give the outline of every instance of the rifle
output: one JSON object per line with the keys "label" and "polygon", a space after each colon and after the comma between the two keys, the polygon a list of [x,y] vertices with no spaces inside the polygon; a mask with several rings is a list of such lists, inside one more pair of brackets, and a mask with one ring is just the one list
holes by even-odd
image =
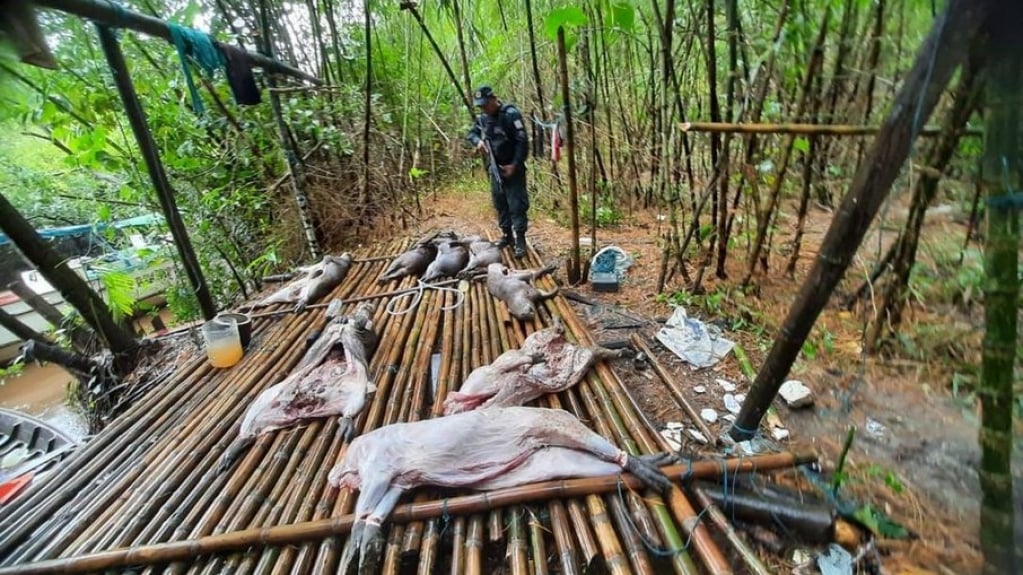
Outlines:
{"label": "rifle", "polygon": [[478,115],[476,122],[480,129],[481,140],[484,144],[484,148],[489,158],[488,165],[488,171],[490,176],[497,184],[499,191],[503,191],[501,173],[496,161],[491,144],[488,137],[486,129]]}

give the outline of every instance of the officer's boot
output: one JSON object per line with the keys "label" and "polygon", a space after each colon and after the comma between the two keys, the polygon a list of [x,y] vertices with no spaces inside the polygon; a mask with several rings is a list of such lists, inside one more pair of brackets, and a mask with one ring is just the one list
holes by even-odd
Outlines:
{"label": "officer's boot", "polygon": [[497,247],[500,249],[514,244],[514,237],[511,228],[502,228],[503,233],[503,237],[497,242]]}
{"label": "officer's boot", "polygon": [[526,241],[524,231],[516,234],[515,244],[514,249],[514,256],[518,259],[523,258],[526,254]]}

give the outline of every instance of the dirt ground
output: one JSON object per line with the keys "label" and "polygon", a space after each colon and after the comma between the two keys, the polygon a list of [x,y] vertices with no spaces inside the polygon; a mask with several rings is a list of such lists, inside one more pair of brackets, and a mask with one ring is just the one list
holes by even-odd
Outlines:
{"label": "dirt ground", "polygon": [[[833,469],[850,425],[858,430],[847,460],[845,496],[885,511],[917,536],[911,540],[878,540],[885,573],[979,573],[979,506],[977,414],[975,406],[953,397],[949,390],[950,372],[939,362],[861,357],[863,319],[860,313],[841,310],[833,299],[810,336],[818,347],[813,359],[802,356],[789,375],[812,388],[816,402],[809,408],[792,411],[777,401],[770,421],[791,432],[781,446],[795,451],[808,448],[817,451],[825,469]],[[570,229],[549,215],[553,212],[534,200],[529,241],[545,262],[562,262],[558,279],[563,287],[601,305],[573,304],[600,342],[627,339],[634,330],[643,335],[661,363],[682,388],[696,409],[714,408],[720,417],[709,429],[720,436],[729,429],[719,379],[736,384],[735,394],[745,394],[750,386],[732,353],[712,368],[694,371],[654,339],[660,324],[674,309],[656,294],[661,255],[659,237],[664,228],[663,217],[645,210],[626,214],[626,223],[597,230],[597,248],[613,244],[625,250],[634,260],[618,293],[596,293],[588,284],[566,287],[564,267],[571,241]],[[725,292],[733,305],[708,310],[695,305],[687,309],[689,315],[707,322],[730,324],[736,310],[747,310],[753,319],[749,329],[724,332],[744,348],[755,370],[760,366],[814,256],[832,215],[829,211],[815,206],[810,213],[795,280],[783,275],[787,254],[772,255],[770,274],[757,276],[758,295],[741,297],[733,287],[744,272],[745,246],[733,248],[728,273],[732,279],[718,283],[711,269],[703,280],[707,293]],[[418,230],[443,228],[465,233],[497,234],[488,194],[469,185],[426,197]],[[613,366],[655,426],[688,421],[662,383],[648,370],[639,370],[629,362],[618,362]],[[863,276],[871,258],[880,252],[876,233],[866,241],[851,276]],[[948,322],[941,309],[914,309],[907,322]],[[785,246],[795,218],[793,210],[780,220],[774,246]],[[928,227],[955,227],[962,236],[965,219],[939,214]],[[968,324],[965,330],[978,342],[983,323],[959,318]],[[686,290],[677,273],[664,289],[669,294]],[[686,449],[709,449],[693,442]]]}

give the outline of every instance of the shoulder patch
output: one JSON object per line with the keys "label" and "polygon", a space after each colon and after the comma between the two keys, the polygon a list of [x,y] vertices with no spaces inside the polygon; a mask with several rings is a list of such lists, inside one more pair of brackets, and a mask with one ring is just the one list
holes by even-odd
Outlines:
{"label": "shoulder patch", "polygon": [[524,125],[521,119],[515,119],[514,124],[515,128],[519,130],[523,130],[524,129]]}

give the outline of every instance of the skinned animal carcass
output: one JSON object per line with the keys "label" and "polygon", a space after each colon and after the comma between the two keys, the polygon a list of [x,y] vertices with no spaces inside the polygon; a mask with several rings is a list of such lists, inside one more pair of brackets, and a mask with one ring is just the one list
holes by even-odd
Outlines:
{"label": "skinned animal carcass", "polygon": [[588,428],[570,413],[562,410],[522,407],[510,407],[474,411],[427,420],[385,426],[358,437],[349,445],[341,462],[330,471],[328,479],[331,485],[361,491],[355,510],[356,519],[342,558],[339,573],[346,573],[351,561],[359,555],[359,573],[373,573],[383,545],[381,526],[405,491],[422,486],[464,488],[484,491],[561,478],[601,476],[626,471],[631,472],[652,488],[663,492],[673,484],[657,467],[669,459],[671,455],[631,456]]}
{"label": "skinned animal carcass", "polygon": [[549,292],[540,290],[533,286],[531,282],[553,271],[555,267],[549,266],[538,271],[528,270],[512,270],[501,263],[491,263],[487,269],[487,287],[491,295],[505,303],[510,314],[521,321],[530,321],[536,316],[536,304],[556,296],[558,292],[557,287]]}
{"label": "skinned animal carcass", "polygon": [[458,391],[450,392],[444,402],[444,414],[449,415],[475,409],[523,405],[546,394],[560,392],[577,384],[595,363],[602,360],[630,357],[632,352],[626,349],[614,350],[598,346],[579,346],[568,341],[565,337],[565,329],[559,318],[553,326],[533,333],[525,340],[520,348],[504,352],[492,363],[473,370]]}
{"label": "skinned animal carcass", "polygon": [[218,471],[225,471],[242,452],[250,446],[259,435],[293,425],[304,420],[337,415],[341,416],[338,433],[345,439],[350,439],[354,431],[354,419],[364,408],[368,394],[376,390],[369,378],[369,364],[378,339],[372,327],[373,305],[367,303],[359,306],[352,318],[339,318],[328,325],[318,342],[299,363],[299,367],[285,379],[260,393],[249,408],[243,418],[238,436],[227,449],[219,462]]}
{"label": "skinned animal carcass", "polygon": [[337,257],[326,254],[318,263],[300,268],[296,274],[301,276],[255,304],[259,307],[280,303],[296,303],[296,311],[302,311],[310,304],[314,303],[342,283],[351,267],[353,260],[352,255],[346,252]]}

